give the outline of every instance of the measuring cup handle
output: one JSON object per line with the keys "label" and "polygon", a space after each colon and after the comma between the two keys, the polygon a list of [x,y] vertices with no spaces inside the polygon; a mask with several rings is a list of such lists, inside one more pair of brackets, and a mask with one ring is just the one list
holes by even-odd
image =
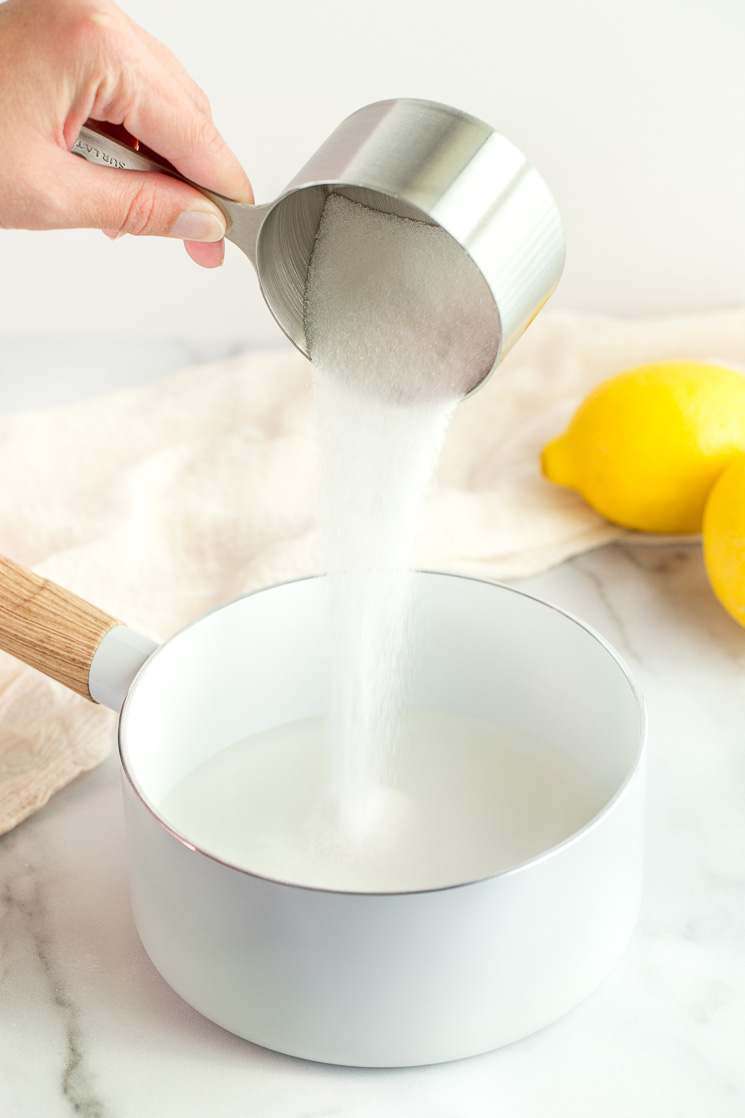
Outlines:
{"label": "measuring cup handle", "polygon": [[117,169],[155,172],[168,175],[188,184],[214,202],[224,214],[228,231],[231,226],[233,218],[231,207],[237,204],[194,183],[181,174],[172,164],[144,145],[140,145],[136,148],[102,130],[93,121],[88,121],[81,131],[72,149],[72,153],[81,157],[92,163]]}
{"label": "measuring cup handle", "polygon": [[[122,644],[121,633],[130,634],[129,646],[139,643],[129,673],[132,677],[156,645],[123,626],[113,617],[63,588],[5,557],[0,555],[0,648],[88,699],[112,705],[102,677],[101,667],[105,668],[107,676],[122,671],[121,653],[114,664],[110,651],[111,646]],[[97,671],[91,672],[94,660],[106,637],[115,630],[118,639],[107,641],[106,664],[99,655]]]}
{"label": "measuring cup handle", "polygon": [[[117,169],[148,171],[168,174],[187,182],[173,165],[153,151],[136,141],[129,143],[104,130],[105,126],[89,120],[83,127],[71,152],[91,162]],[[111,128],[122,133],[124,129],[115,129]]]}

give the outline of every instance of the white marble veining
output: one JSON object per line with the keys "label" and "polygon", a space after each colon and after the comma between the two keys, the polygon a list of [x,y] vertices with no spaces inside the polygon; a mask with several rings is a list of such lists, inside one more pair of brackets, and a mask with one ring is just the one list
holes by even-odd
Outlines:
{"label": "white marble veining", "polygon": [[[646,697],[650,723],[646,885],[641,920],[625,956],[601,988],[571,1014],[535,1036],[497,1052],[448,1065],[402,1070],[363,1070],[328,1067],[278,1055],[243,1042],[203,1019],[164,984],[140,946],[131,918],[116,757],[73,783],[42,811],[0,840],[0,1116],[9,1118],[333,1118],[742,1118],[745,1100],[745,631],[726,615],[708,589],[699,549],[694,543],[655,547],[628,542],[594,551],[520,585],[573,612],[602,632],[626,659]],[[50,343],[15,349],[0,344],[0,395],[7,410],[61,399],[60,368],[72,367],[74,354]],[[121,384],[129,362],[150,378],[194,360],[221,356],[225,347],[198,353],[179,345],[118,343],[117,374],[77,357],[68,395]],[[22,352],[25,385],[7,382]]]}

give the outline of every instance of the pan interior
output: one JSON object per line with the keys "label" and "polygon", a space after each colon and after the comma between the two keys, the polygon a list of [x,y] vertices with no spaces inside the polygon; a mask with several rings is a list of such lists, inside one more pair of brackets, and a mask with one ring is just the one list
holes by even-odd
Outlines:
{"label": "pan interior", "polygon": [[[418,572],[413,638],[418,654],[410,705],[421,710],[471,716],[504,725],[543,741],[576,763],[605,789],[607,805],[619,794],[642,760],[645,715],[638,695],[616,655],[595,634],[567,615],[517,591],[476,579]],[[296,581],[260,591],[220,608],[179,633],[155,653],[129,693],[122,715],[120,738],[124,769],[137,794],[157,816],[159,804],[184,777],[217,753],[254,734],[325,714],[328,704],[324,578]]]}

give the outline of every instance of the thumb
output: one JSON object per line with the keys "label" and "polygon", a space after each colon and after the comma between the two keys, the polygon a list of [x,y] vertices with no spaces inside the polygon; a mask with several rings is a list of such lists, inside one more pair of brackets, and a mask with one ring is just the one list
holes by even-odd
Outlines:
{"label": "thumb", "polygon": [[88,163],[76,156],[70,156],[65,162],[64,180],[57,179],[56,192],[58,199],[64,199],[64,213],[59,214],[59,227],[77,228],[88,227],[136,235],[173,237],[188,241],[213,242],[221,240],[226,230],[225,217],[218,207],[196,189],[165,174],[111,169]]}

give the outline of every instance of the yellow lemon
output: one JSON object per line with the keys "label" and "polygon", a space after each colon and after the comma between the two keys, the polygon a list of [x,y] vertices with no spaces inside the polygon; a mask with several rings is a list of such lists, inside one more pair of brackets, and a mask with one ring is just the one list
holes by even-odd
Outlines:
{"label": "yellow lemon", "polygon": [[575,489],[598,511],[612,521],[635,530],[660,533],[692,533],[700,531],[705,501],[715,480],[736,454],[745,453],[745,376],[726,368],[695,362],[672,361],[639,367],[619,374],[599,385],[581,404],[565,433],[545,446],[542,458],[543,473],[552,481]]}
{"label": "yellow lemon", "polygon": [[714,484],[706,504],[703,522],[703,544],[706,569],[714,592],[725,607],[740,624],[745,625],[745,455],[735,459],[723,472]]}

